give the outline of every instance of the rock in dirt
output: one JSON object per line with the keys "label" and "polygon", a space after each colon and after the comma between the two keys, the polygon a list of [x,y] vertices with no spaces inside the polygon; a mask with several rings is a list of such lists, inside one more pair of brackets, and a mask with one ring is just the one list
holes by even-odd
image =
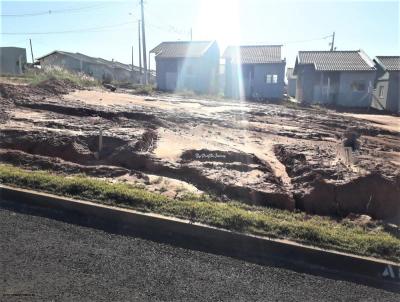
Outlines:
{"label": "rock in dirt", "polygon": [[101,84],[107,89],[113,92],[115,92],[117,88],[113,85],[111,84],[105,83]]}
{"label": "rock in dirt", "polygon": [[343,143],[344,147],[350,147],[354,151],[358,150],[360,147],[360,143],[359,139],[361,135],[359,131],[355,128],[353,127],[349,127],[344,133],[344,138]]}

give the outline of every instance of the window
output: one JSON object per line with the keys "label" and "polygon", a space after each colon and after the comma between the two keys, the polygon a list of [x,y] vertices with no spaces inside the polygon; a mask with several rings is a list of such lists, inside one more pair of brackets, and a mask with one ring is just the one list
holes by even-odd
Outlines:
{"label": "window", "polygon": [[278,81],[278,75],[274,74],[266,74],[266,83],[269,84],[276,84]]}
{"label": "window", "polygon": [[365,82],[363,81],[354,81],[351,85],[351,87],[353,91],[357,91],[362,92],[360,91],[365,91],[366,87]]}
{"label": "window", "polygon": [[379,86],[379,98],[383,98],[384,96],[384,86]]}

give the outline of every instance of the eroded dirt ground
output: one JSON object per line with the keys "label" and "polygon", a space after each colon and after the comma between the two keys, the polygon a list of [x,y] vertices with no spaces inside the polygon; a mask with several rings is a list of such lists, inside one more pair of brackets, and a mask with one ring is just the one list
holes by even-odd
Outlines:
{"label": "eroded dirt ground", "polygon": [[[50,81],[35,87],[5,83],[0,84],[0,161],[30,168],[52,170],[69,174],[81,173],[113,180],[130,182],[173,197],[189,192],[200,194],[204,192],[215,194],[221,201],[235,199],[246,203],[269,206],[292,210],[296,208],[312,213],[346,216],[350,213],[368,214],[374,218],[398,221],[400,214],[400,118],[391,116],[346,114],[318,108],[300,108],[289,106],[224,100],[194,99],[166,95],[144,96],[133,95],[126,91],[112,93],[100,89],[84,90],[65,82]],[[356,133],[358,137],[353,150],[346,155],[343,146],[348,133]],[[102,148],[99,153],[99,134],[102,130]]]}

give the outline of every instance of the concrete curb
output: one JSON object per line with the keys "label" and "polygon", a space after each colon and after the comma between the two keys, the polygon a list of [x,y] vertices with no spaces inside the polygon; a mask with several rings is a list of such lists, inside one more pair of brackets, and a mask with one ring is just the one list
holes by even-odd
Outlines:
{"label": "concrete curb", "polygon": [[289,241],[272,239],[229,231],[183,220],[160,215],[143,213],[133,210],[114,207],[91,202],[62,197],[50,194],[0,185],[0,203],[15,208],[34,207],[36,212],[41,212],[46,216],[56,216],[60,219],[70,221],[69,217],[75,217],[74,222],[93,227],[107,230],[122,234],[143,236],[152,239],[204,251],[228,256],[261,264],[272,264],[298,271],[327,276],[336,279],[346,279],[390,290],[400,291],[400,264],[374,258],[364,257],[306,246]]}

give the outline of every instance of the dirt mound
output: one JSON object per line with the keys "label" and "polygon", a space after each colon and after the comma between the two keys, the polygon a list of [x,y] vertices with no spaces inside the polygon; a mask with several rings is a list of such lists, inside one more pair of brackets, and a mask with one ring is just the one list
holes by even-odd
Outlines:
{"label": "dirt mound", "polygon": [[336,201],[338,205],[338,210],[341,215],[346,215],[350,213],[355,213],[366,214],[376,219],[397,219],[396,223],[400,223],[400,175],[398,175],[396,179],[389,179],[378,173],[371,173],[371,174],[361,177],[339,186],[336,189]]}
{"label": "dirt mound", "polygon": [[311,184],[311,189],[302,195],[297,197],[297,206],[301,209],[309,213],[327,215],[337,215],[344,217],[351,213],[364,214],[368,215],[375,219],[381,219],[390,220],[398,224],[400,223],[400,182],[395,180],[388,179],[377,173],[373,173],[368,175],[360,177],[343,184],[337,184],[321,179],[316,181]]}
{"label": "dirt mound", "polygon": [[48,79],[36,85],[10,84],[4,83],[0,83],[0,94],[1,98],[11,100],[35,100],[42,99],[46,97],[57,95],[66,94],[74,90],[81,89],[83,88],[67,79],[62,80],[54,79]]}
{"label": "dirt mound", "polygon": [[119,121],[124,118],[127,119],[137,121],[138,123],[142,123],[144,127],[154,129],[163,124],[155,115],[141,112],[131,111],[124,111],[112,110],[105,108],[100,109],[89,106],[84,107],[81,103],[80,106],[74,104],[70,105],[62,104],[55,102],[54,103],[46,101],[42,102],[28,102],[23,101],[15,103],[19,106],[33,109],[44,110],[51,112],[67,115],[75,116],[80,117],[100,117],[108,120],[115,121]]}
{"label": "dirt mound", "polygon": [[[54,131],[31,131],[31,132],[20,130],[2,130],[0,133],[0,147],[8,149],[18,150],[32,154],[53,157],[57,157],[67,161],[84,164],[88,164],[96,160],[95,154],[99,149],[99,139],[98,135],[79,136],[72,136],[65,134],[61,134]],[[120,147],[126,144],[124,140],[113,137],[103,136],[103,141],[101,153],[102,158],[108,157]]]}
{"label": "dirt mound", "polygon": [[20,151],[14,150],[4,150],[0,149],[0,162],[6,163],[35,170],[48,170],[70,174],[74,174],[83,173],[90,176],[103,177],[118,177],[129,173],[130,171],[121,167],[99,165],[91,166],[80,165],[57,158],[37,155],[34,155]]}
{"label": "dirt mound", "polygon": [[274,146],[274,152],[279,161],[285,166],[287,174],[292,178],[292,182],[295,187],[302,187],[306,184],[322,178],[327,179],[333,179],[338,181],[345,180],[350,172],[345,169],[346,168],[339,163],[334,165],[330,164],[335,160],[336,153],[332,150],[319,148],[311,148],[307,146],[297,145],[286,146],[278,144]]}
{"label": "dirt mound", "polygon": [[0,83],[0,95],[3,99],[10,100],[19,100],[36,99],[40,98],[44,96],[48,96],[49,94],[48,92],[44,91],[39,88],[27,85],[16,85],[12,84]]}
{"label": "dirt mound", "polygon": [[54,95],[65,94],[69,93],[71,91],[81,89],[83,88],[70,80],[66,79],[59,80],[59,79],[52,78],[50,79],[49,79],[39,83],[39,84],[35,86]]}
{"label": "dirt mound", "polygon": [[[338,215],[344,217],[351,213],[365,214],[369,215],[375,219],[387,219],[392,220],[400,216],[400,184],[399,180],[400,176],[388,178],[381,173],[376,171],[363,173],[356,172],[340,163],[324,165],[324,162],[318,160],[318,153],[309,153],[298,146],[292,146],[276,145],[274,150],[277,157],[284,165],[294,187],[294,194],[296,201],[296,207],[309,213],[325,215]],[[326,159],[329,159],[329,153],[325,153],[320,150],[320,154]],[[370,171],[374,168],[370,166]]]}
{"label": "dirt mound", "polygon": [[197,187],[214,192],[219,195],[225,195],[233,199],[237,199],[247,203],[265,206],[271,206],[284,209],[294,210],[294,200],[289,192],[285,189],[281,179],[275,175],[270,165],[253,154],[230,151],[200,149],[198,150],[186,150],[181,155],[181,165],[180,170],[184,171],[190,182],[195,183]]}
{"label": "dirt mound", "polygon": [[0,133],[1,142],[0,143],[0,147],[18,150],[33,154],[39,155],[56,157],[75,162],[85,162],[94,158],[93,154],[90,150],[85,142],[76,137],[71,137],[60,135],[55,133],[39,132],[27,133],[29,132],[15,130],[7,131],[5,130]]}

